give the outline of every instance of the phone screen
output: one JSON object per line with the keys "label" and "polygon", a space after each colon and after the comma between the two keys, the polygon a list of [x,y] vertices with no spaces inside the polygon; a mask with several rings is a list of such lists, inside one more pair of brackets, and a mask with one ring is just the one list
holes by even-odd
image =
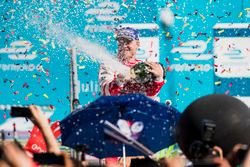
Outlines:
{"label": "phone screen", "polygon": [[32,115],[30,109],[27,107],[11,107],[11,110],[10,115],[13,117],[25,117],[30,118]]}
{"label": "phone screen", "polygon": [[56,155],[53,153],[38,153],[33,155],[34,157],[33,156],[34,161],[38,162],[41,165],[49,165],[51,164],[64,165],[64,157],[61,155]]}

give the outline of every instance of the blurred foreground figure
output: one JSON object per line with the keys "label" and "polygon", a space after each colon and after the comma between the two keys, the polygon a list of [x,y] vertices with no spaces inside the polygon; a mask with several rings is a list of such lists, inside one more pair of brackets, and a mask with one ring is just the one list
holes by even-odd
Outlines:
{"label": "blurred foreground figure", "polygon": [[[83,161],[79,161],[71,158],[67,153],[60,151],[60,150],[55,137],[51,129],[48,121],[43,112],[37,106],[33,105],[28,108],[25,108],[24,112],[21,116],[26,115],[34,124],[34,125],[38,127],[42,134],[44,141],[46,142],[47,152],[39,153],[35,153],[33,154],[24,150],[20,144],[16,140],[12,141],[6,141],[2,140],[0,147],[0,167],[4,166],[17,167],[34,167],[46,165],[50,166],[75,167],[80,167],[91,166],[92,162]],[[13,112],[17,113],[17,110],[11,110],[13,116],[14,116]]]}
{"label": "blurred foreground figure", "polygon": [[[248,106],[238,99],[230,96],[216,94],[218,95],[213,95],[205,96],[196,100],[187,107],[181,116],[181,117],[177,126],[177,136],[176,134],[177,141],[181,149],[184,153],[196,166],[201,165],[214,165],[222,163],[226,166],[226,160],[222,161],[226,156],[233,167],[234,166],[242,163],[246,156],[250,142],[250,133],[246,131],[250,128],[250,112]],[[245,149],[241,146],[237,148],[237,144],[244,144],[246,145]]]}

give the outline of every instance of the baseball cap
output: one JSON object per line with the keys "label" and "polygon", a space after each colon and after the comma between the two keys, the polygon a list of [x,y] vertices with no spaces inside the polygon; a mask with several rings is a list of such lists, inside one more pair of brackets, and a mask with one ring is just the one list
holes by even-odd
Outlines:
{"label": "baseball cap", "polygon": [[132,41],[133,40],[139,40],[139,34],[137,30],[130,27],[122,27],[124,28],[117,29],[116,32],[116,39],[118,40],[120,38],[125,38]]}

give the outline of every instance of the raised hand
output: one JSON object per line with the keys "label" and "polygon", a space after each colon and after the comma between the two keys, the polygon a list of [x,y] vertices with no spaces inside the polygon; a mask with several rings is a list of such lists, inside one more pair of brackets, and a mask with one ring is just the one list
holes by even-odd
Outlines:
{"label": "raised hand", "polygon": [[144,63],[148,65],[152,68],[148,70],[153,73],[155,76],[156,77],[156,81],[164,80],[163,79],[164,74],[164,70],[163,68],[159,63],[153,62],[147,62],[147,61]]}

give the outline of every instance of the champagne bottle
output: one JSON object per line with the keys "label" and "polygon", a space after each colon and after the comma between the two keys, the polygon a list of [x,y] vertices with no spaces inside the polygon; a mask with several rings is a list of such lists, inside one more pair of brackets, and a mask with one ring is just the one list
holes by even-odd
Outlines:
{"label": "champagne bottle", "polygon": [[134,81],[140,83],[145,83],[151,81],[153,81],[155,78],[154,74],[149,71],[151,68],[150,66],[145,63],[141,62],[139,63],[138,63],[132,67],[131,71],[131,75]]}

